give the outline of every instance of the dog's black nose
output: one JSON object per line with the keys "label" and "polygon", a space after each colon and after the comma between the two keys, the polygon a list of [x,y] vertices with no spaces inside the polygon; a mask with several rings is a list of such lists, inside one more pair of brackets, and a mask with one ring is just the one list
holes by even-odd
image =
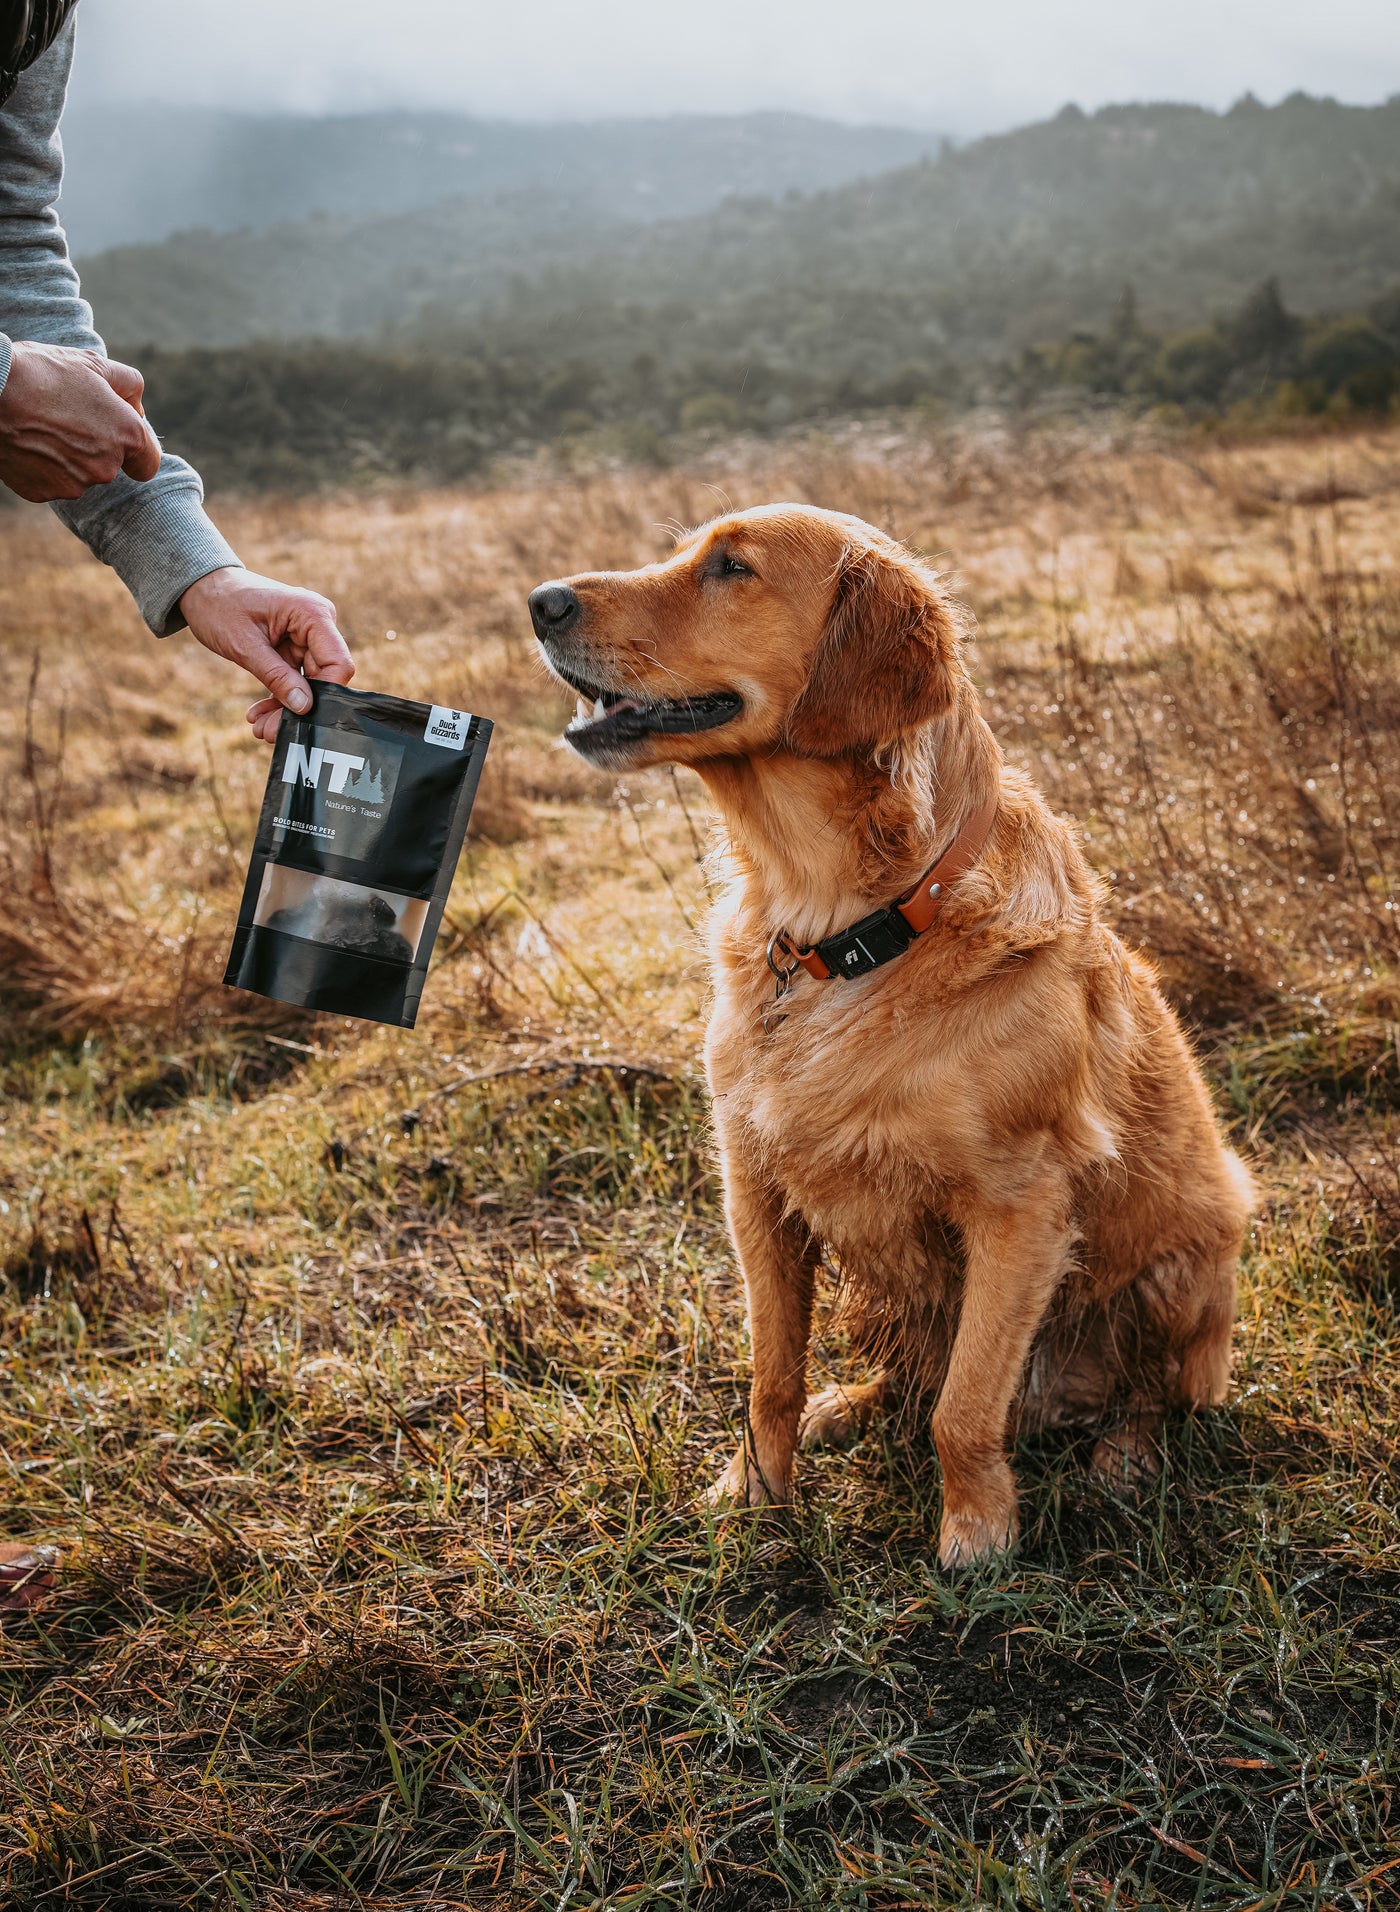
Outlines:
{"label": "dog's black nose", "polygon": [[542,637],[560,634],[577,616],[581,608],[576,594],[565,585],[546,583],[536,588],[529,596],[528,605],[536,633]]}

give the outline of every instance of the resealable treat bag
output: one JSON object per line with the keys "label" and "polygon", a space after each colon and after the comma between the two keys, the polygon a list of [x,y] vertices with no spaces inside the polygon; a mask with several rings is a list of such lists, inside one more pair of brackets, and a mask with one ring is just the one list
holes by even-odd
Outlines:
{"label": "resealable treat bag", "polygon": [[414,1025],[430,956],[458,861],[492,726],[471,713],[313,681],[313,707],[305,716],[282,712],[225,982],[281,1002],[406,1027]]}

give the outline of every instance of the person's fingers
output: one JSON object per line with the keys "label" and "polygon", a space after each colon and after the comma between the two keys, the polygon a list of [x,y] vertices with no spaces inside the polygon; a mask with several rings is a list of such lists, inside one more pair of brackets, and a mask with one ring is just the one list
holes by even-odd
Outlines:
{"label": "person's fingers", "polygon": [[272,654],[285,668],[285,674],[275,673],[265,657],[260,668],[250,659],[242,660],[275,694],[252,705],[245,715],[256,736],[270,742],[276,733],[283,705],[302,715],[311,703],[303,677],[345,684],[354,676],[355,665],[344,639],[336,626],[334,606],[323,600],[308,607],[298,606],[301,616],[279,640]]}
{"label": "person's fingers", "polygon": [[120,361],[103,358],[96,354],[89,354],[91,362],[105,379],[115,395],[124,401],[136,414],[122,440],[124,452],[121,468],[129,477],[144,482],[155,476],[160,464],[161,454],[159,443],[143,414],[144,378],[138,370]]}
{"label": "person's fingers", "polygon": [[347,685],[354,675],[355,666],[347,644],[336,623],[335,607],[326,601],[323,608],[317,606],[309,612],[301,637],[305,652],[303,667],[307,676]]}
{"label": "person's fingers", "polygon": [[271,743],[275,740],[281,720],[282,707],[275,699],[263,700],[251,707],[247,713],[247,719],[252,729],[253,735],[263,742]]}
{"label": "person's fingers", "polygon": [[147,482],[158,473],[162,456],[158,443],[149,435],[141,444],[129,451],[123,461],[122,470],[128,477],[141,482]]}
{"label": "person's fingers", "polygon": [[0,1611],[22,1612],[55,1585],[58,1551],[50,1547],[7,1544],[0,1547]]}
{"label": "person's fingers", "polygon": [[262,632],[247,635],[228,653],[263,685],[276,702],[298,714],[305,714],[312,706],[313,696],[302,674],[279,653]]}
{"label": "person's fingers", "polygon": [[120,361],[96,359],[97,365],[115,393],[139,413],[143,413],[144,378],[140,371]]}
{"label": "person's fingers", "polygon": [[131,437],[121,469],[133,479],[144,482],[155,476],[159,469],[162,455],[159,443],[150,427],[143,418],[138,416],[131,422],[140,429]]}

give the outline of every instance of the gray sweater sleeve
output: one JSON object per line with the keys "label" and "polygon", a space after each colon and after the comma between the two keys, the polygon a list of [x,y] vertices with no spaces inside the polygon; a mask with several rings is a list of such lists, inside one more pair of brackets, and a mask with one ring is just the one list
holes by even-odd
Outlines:
{"label": "gray sweater sleeve", "polygon": [[[68,255],[66,239],[54,208],[62,182],[63,156],[59,128],[73,52],[73,21],[53,45],[25,74],[0,113],[0,391],[10,371],[12,341],[32,341],[106,351]],[[156,476],[143,484],[122,475],[72,501],[54,505],[57,514],[126,584],[151,629],[162,637],[184,627],[177,605],[186,587],[212,570],[241,562],[204,513],[200,477],[185,461],[166,453]]]}

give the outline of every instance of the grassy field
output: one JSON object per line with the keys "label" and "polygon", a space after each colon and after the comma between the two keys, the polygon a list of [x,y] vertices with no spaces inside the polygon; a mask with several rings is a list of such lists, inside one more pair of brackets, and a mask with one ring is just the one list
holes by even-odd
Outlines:
{"label": "grassy field", "polygon": [[[361,684],[484,711],[498,722],[492,760],[415,1034],[282,1011],[219,986],[266,758],[243,734],[241,688],[186,640],[150,641],[116,584],[41,513],[0,514],[0,872],[0,1534],[59,1543],[63,1580],[32,1620],[0,1631],[0,1904],[17,1907],[524,1908],[1361,1908],[1400,1903],[1397,1706],[1400,1221],[1400,435],[1187,450],[969,431],[936,444],[891,436],[722,453],[692,472],[523,476],[492,491],[230,505],[220,517],[250,562],[331,592],[357,648]],[[1004,745],[1082,825],[1124,932],[1155,953],[1204,1055],[1221,1112],[1269,1195],[1246,1259],[1232,1401],[1173,1428],[1161,1483],[1135,1508],[1088,1484],[1082,1438],[1045,1439],[1020,1453],[1025,1535],[1013,1561],[953,1582],[936,1568],[938,1473],[927,1437],[898,1427],[801,1466],[795,1507],[713,1523],[698,1498],[740,1425],[747,1358],[741,1304],[717,1203],[699,1073],[709,821],[696,781],[655,773],[613,787],[558,750],[564,708],[532,665],[523,594],[546,575],[659,555],[676,524],[776,496],[852,509],[951,567],[980,620],[973,666]]]}

